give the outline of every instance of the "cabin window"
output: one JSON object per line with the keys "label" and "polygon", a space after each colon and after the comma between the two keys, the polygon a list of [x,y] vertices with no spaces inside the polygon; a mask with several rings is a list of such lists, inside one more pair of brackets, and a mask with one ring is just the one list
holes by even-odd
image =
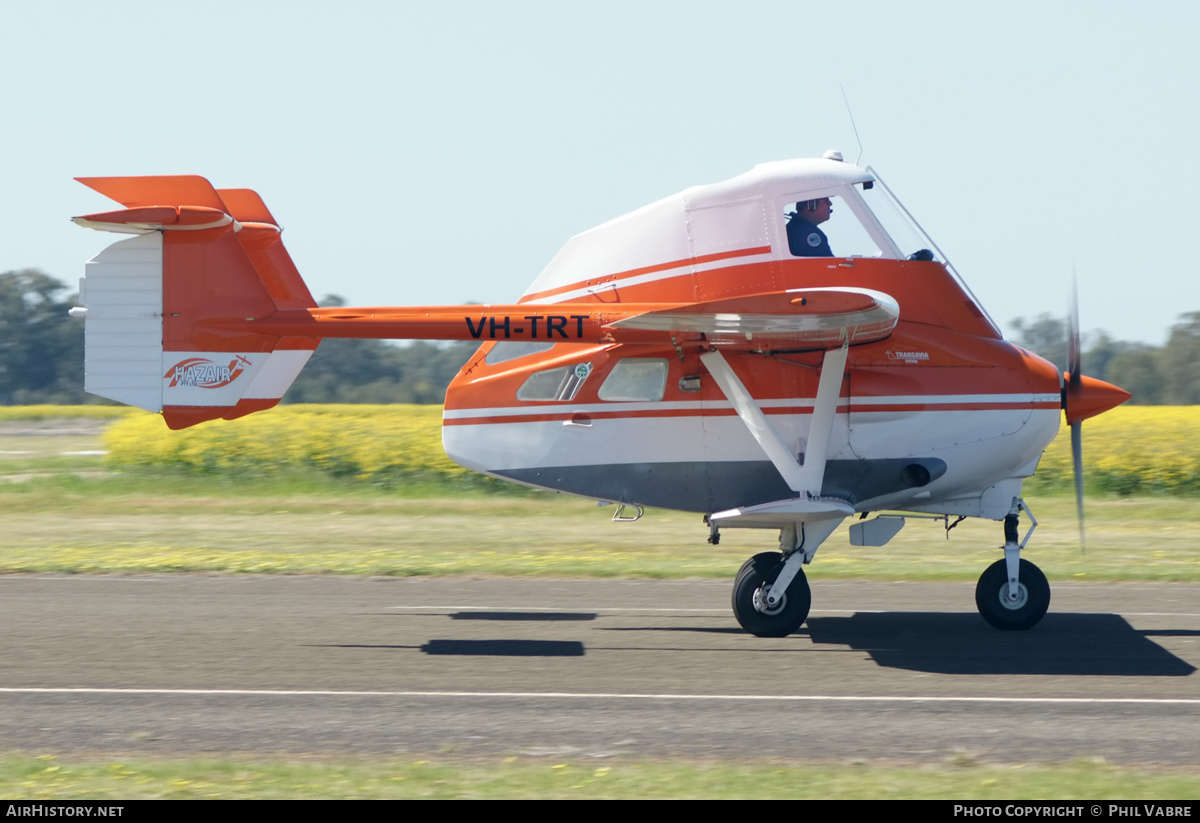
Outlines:
{"label": "cabin window", "polygon": [[520,341],[501,341],[494,344],[485,356],[485,364],[492,366],[534,354],[544,352],[552,348],[554,344],[550,342]]}
{"label": "cabin window", "polygon": [[598,395],[602,401],[660,401],[664,395],[669,363],[665,358],[627,358],[618,362],[600,387]]}
{"label": "cabin window", "polygon": [[517,391],[517,399],[523,401],[568,401],[573,399],[592,370],[591,363],[579,363],[540,371],[531,374]]}
{"label": "cabin window", "polygon": [[881,251],[844,199],[839,196],[818,197],[801,200],[804,195],[797,195],[797,200],[786,204],[783,210],[788,248],[792,257],[881,257]]}

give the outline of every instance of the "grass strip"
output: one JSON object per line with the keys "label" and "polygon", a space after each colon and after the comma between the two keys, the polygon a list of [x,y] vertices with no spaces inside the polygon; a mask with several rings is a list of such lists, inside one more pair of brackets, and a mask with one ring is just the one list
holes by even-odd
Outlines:
{"label": "grass strip", "polygon": [[262,799],[737,799],[795,799],[1096,800],[1123,799],[1187,800],[1200,796],[1200,777],[1193,772],[1154,771],[1115,767],[1102,763],[984,765],[958,755],[946,763],[927,767],[898,767],[866,763],[812,764],[694,762],[670,758],[651,762],[617,759],[577,761],[513,756],[491,760],[411,757],[329,762],[223,759],[155,760],[89,760],[13,754],[0,758],[0,795],[13,800]]}
{"label": "grass strip", "polygon": [[[284,470],[268,476],[236,469],[205,474],[145,467],[114,472],[101,452],[105,421],[88,426],[75,407],[7,407],[26,416],[45,414],[38,424],[0,423],[0,573],[160,573],[165,572],[408,575],[453,574],[679,578],[732,576],[746,557],[775,546],[774,534],[761,530],[726,530],[718,547],[706,543],[708,533],[698,514],[651,510],[636,524],[609,524],[612,507],[597,508],[592,501],[530,490],[477,475],[340,478],[315,470]],[[1072,497],[1033,484],[1026,496],[1040,523],[1027,552],[1052,580],[1200,582],[1200,498],[1170,495],[1092,496],[1088,502],[1088,554],[1081,554]],[[849,547],[846,522],[821,548],[808,574],[815,579],[975,581],[982,569],[1000,557],[1001,527],[992,521],[968,520],[946,533],[943,523],[911,518],[901,533],[883,548]],[[81,407],[105,414],[138,414],[119,407]],[[342,407],[312,407],[334,417]]]}
{"label": "grass strip", "polygon": [[[0,485],[0,573],[160,573],[167,572],[341,574],[402,576],[455,574],[649,578],[730,577],[749,555],[775,547],[775,534],[760,530],[726,530],[719,546],[707,544],[708,531],[699,514],[651,510],[637,523],[610,523],[612,508],[561,495],[533,493],[502,483],[488,490],[439,482],[384,488],[306,477],[244,480],[136,473],[132,476],[99,477],[53,476]],[[1051,580],[1200,582],[1200,501],[1172,497],[1106,498],[1088,502],[1088,554],[1080,553],[1073,498],[1053,494],[1028,501],[1040,523],[1026,550]],[[914,518],[886,547],[850,547],[845,524],[822,546],[808,572],[813,579],[974,581],[985,567],[1001,557],[1001,524],[971,518],[947,533],[944,523]]]}

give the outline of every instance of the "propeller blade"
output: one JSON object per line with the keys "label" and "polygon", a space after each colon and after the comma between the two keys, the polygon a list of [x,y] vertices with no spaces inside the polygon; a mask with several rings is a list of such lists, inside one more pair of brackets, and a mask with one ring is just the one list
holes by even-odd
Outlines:
{"label": "propeller blade", "polygon": [[1082,362],[1076,270],[1073,265],[1072,274],[1068,350],[1068,381],[1064,395],[1064,410],[1067,414],[1071,432],[1071,447],[1081,553],[1086,553],[1083,490],[1082,436],[1082,420],[1071,421],[1070,409],[1073,402],[1077,404],[1082,399],[1083,389]]}
{"label": "propeller blade", "polygon": [[1082,441],[1082,422],[1077,422],[1070,424],[1072,458],[1074,474],[1074,480],[1081,553],[1086,553],[1083,484]]}
{"label": "propeller blade", "polygon": [[1078,395],[1082,387],[1082,371],[1079,315],[1076,278],[1074,267],[1072,273],[1071,304],[1069,320],[1068,359],[1067,369],[1069,373],[1068,395],[1074,394]]}

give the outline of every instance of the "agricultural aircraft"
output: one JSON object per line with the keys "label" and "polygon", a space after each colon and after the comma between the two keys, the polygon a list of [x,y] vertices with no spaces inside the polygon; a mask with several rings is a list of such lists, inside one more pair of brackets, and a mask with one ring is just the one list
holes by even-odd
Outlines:
{"label": "agricultural aircraft", "polygon": [[1040,569],[1020,556],[1037,521],[1021,539],[1022,485],[1059,429],[1061,409],[1072,428],[1077,493],[1081,493],[1079,422],[1124,402],[1128,392],[1080,374],[1077,329],[1068,373],[1006,341],[954,268],[874,172],[828,152],[823,158],[764,163],[731,180],[691,188],[574,236],[514,304],[396,308],[318,308],[282,244],[278,222],[253,190],[216,188],[198,176],[80,178],[81,182],[123,205],[121,210],[74,218],[83,227],[137,235],[112,244],[87,263],[78,313],[86,317],[86,390],[161,414],[172,429],[241,416],[276,405],[321,340],[328,337],[465,340],[481,344],[447,389],[443,420],[444,450],[457,463],[491,476],[618,504],[614,519],[634,519],[645,505],[703,513],[712,544],[730,528],[770,529],[779,533],[779,549],[750,557],[735,577],[732,603],[738,623],[754,635],[780,637],[795,631],[808,616],[812,596],[802,568],[846,517],[860,516],[848,532],[854,545],[883,546],[913,516],[943,519],[947,528],[969,516],[1003,522],[1003,557],[983,572],[976,590],[977,609],[1000,630],[1032,628],[1049,608],[1050,588]]}

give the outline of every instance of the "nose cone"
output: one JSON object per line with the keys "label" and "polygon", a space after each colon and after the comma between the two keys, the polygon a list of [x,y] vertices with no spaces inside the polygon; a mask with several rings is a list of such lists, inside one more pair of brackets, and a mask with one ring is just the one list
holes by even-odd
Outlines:
{"label": "nose cone", "polygon": [[1129,399],[1132,395],[1119,387],[1098,379],[1082,375],[1078,385],[1072,385],[1068,373],[1066,387],[1063,394],[1063,405],[1068,424],[1074,424],[1112,409]]}

